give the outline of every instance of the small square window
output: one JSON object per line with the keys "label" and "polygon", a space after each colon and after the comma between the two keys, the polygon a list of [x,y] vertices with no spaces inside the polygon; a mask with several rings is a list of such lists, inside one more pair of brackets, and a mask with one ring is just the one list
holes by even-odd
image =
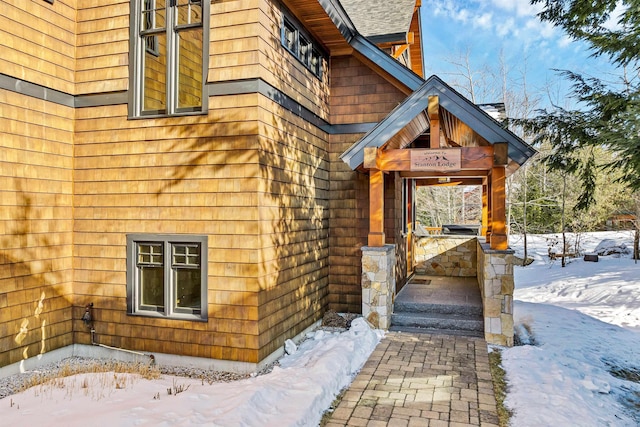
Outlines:
{"label": "small square window", "polygon": [[309,63],[309,67],[310,69],[316,76],[321,77],[322,75],[322,57],[318,50],[314,48],[311,52],[311,55]]}
{"label": "small square window", "polygon": [[207,320],[206,302],[206,260],[207,238],[203,236],[173,235],[149,235],[140,234],[127,236],[127,298],[128,312],[132,314],[161,317],[201,320]]}
{"label": "small square window", "polygon": [[295,27],[292,23],[285,19],[283,27],[283,43],[286,48],[293,53],[297,55],[297,43],[298,35],[297,31]]}
{"label": "small square window", "polygon": [[310,71],[318,78],[322,77],[322,62],[323,57],[317,43],[313,41],[312,37],[290,18],[283,14],[282,22],[281,37],[281,44],[291,53]]}
{"label": "small square window", "polygon": [[299,48],[298,57],[302,63],[308,66],[309,62],[311,56],[312,46],[311,42],[307,40],[302,34],[299,38]]}

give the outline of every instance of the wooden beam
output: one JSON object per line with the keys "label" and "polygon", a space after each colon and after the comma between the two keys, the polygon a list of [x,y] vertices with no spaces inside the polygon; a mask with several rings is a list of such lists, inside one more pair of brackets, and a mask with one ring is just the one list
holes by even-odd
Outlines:
{"label": "wooden beam", "polygon": [[494,165],[506,166],[509,162],[508,153],[508,145],[505,141],[500,143],[493,143],[494,153]]}
{"label": "wooden beam", "polygon": [[375,247],[381,247],[385,245],[384,222],[384,172],[379,170],[370,170],[369,175],[369,223],[368,246]]}
{"label": "wooden beam", "polygon": [[423,186],[443,186],[462,185],[475,186],[483,184],[483,178],[457,178],[453,177],[450,182],[443,182],[436,178],[430,178],[416,179],[416,186],[420,187]]}
{"label": "wooden beam", "polygon": [[485,243],[488,237],[489,223],[489,190],[488,179],[484,177],[482,184],[482,201],[481,232],[481,236],[485,236]]}
{"label": "wooden beam", "polygon": [[393,58],[396,59],[402,55],[404,51],[405,51],[409,48],[409,44],[401,44],[403,45],[398,45],[394,47],[394,51],[392,55]]}
{"label": "wooden beam", "polygon": [[439,100],[438,96],[429,96],[428,101],[428,113],[430,124],[430,148],[434,149],[440,147],[440,135],[439,112]]}
{"label": "wooden beam", "polygon": [[420,179],[418,178],[441,177],[451,177],[453,180],[455,177],[466,178],[471,178],[484,177],[489,176],[490,170],[482,169],[472,169],[468,170],[454,172],[435,172],[425,171],[409,172],[411,171],[404,172],[400,172],[400,176],[403,178],[413,178]]}
{"label": "wooden beam", "polygon": [[504,250],[508,249],[508,244],[506,230],[506,209],[505,170],[505,166],[497,166],[492,169],[490,177],[491,181],[491,224],[490,247],[495,250]]}
{"label": "wooden beam", "polygon": [[[364,167],[368,169],[377,169],[385,171],[411,171],[411,151],[416,150],[426,150],[424,149],[401,149],[379,150],[374,147],[368,147],[364,149],[365,156]],[[483,147],[461,147],[461,170],[478,169],[483,169],[490,170],[493,166],[493,146],[485,146]],[[483,174],[479,176],[485,176],[488,174]]]}
{"label": "wooden beam", "polygon": [[378,160],[378,148],[374,147],[364,147],[364,156],[363,167],[366,169],[380,169],[377,164]]}

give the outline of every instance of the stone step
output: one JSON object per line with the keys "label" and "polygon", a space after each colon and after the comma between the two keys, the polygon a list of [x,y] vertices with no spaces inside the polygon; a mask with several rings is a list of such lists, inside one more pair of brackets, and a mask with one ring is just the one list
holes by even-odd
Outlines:
{"label": "stone step", "polygon": [[404,301],[400,299],[397,299],[394,305],[394,312],[399,313],[416,313],[431,314],[435,313],[448,314],[454,314],[471,317],[478,316],[482,317],[483,313],[483,309],[481,305],[459,304],[441,304],[418,302]]}
{"label": "stone step", "polygon": [[391,327],[413,327],[437,330],[449,330],[468,331],[483,332],[484,328],[484,321],[482,316],[471,316],[458,314],[444,313],[434,313],[396,312],[391,316]]}
{"label": "stone step", "polygon": [[462,336],[471,337],[484,338],[484,331],[468,330],[456,330],[438,329],[417,327],[405,326],[396,326],[392,325],[389,329],[389,331],[403,332],[410,333],[420,333],[434,335],[441,335]]}

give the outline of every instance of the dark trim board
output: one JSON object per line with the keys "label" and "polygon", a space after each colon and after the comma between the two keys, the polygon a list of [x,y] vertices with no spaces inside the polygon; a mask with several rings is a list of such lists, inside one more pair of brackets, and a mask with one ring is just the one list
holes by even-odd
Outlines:
{"label": "dark trim board", "polygon": [[75,107],[75,101],[72,95],[36,84],[2,74],[0,74],[0,88],[24,95],[30,96],[39,99],[48,101],[69,107]]}
{"label": "dark trim board", "polygon": [[[261,79],[252,79],[248,80],[213,83],[207,84],[209,97],[258,93],[270,99],[289,111],[325,132],[329,134],[359,134],[366,133],[374,127],[377,123],[361,123],[332,125],[300,104],[290,97]],[[80,95],[74,95],[51,89],[6,75],[0,74],[0,89],[5,89],[13,92],[73,108],[95,107],[128,104],[128,91],[122,91],[98,94]]]}
{"label": "dark trim board", "polygon": [[329,123],[268,83],[261,79],[252,79],[248,80],[233,81],[214,83],[208,83],[208,96],[233,95],[253,93],[258,93],[270,99],[291,112],[308,122],[321,129],[329,125]]}

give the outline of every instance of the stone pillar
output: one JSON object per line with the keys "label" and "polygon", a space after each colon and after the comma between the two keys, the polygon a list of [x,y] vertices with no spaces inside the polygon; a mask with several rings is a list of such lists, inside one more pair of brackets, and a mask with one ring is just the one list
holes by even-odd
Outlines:
{"label": "stone pillar", "polygon": [[395,257],[395,245],[388,244],[381,247],[376,247],[366,246],[362,248],[362,314],[374,327],[385,330],[389,330],[396,288],[395,269],[396,260]]}
{"label": "stone pillar", "polygon": [[489,244],[478,242],[478,251],[477,276],[483,302],[483,308],[485,328],[485,338],[488,343],[505,346],[513,346],[514,331],[513,312],[513,302],[514,280],[513,272],[514,258],[514,250],[491,250]]}

